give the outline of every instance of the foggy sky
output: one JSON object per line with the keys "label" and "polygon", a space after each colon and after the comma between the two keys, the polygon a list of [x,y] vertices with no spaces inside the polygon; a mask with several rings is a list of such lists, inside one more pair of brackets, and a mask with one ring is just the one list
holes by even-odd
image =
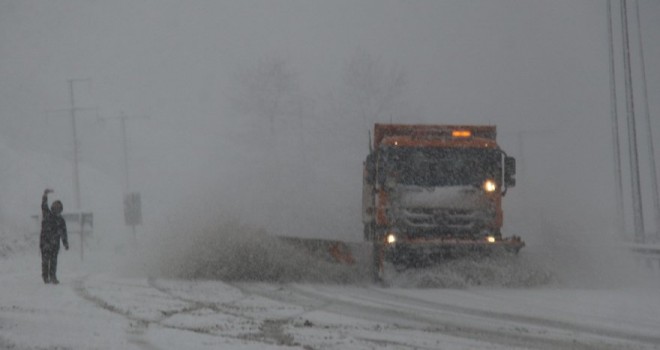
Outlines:
{"label": "foggy sky", "polygon": [[[128,121],[131,189],[142,192],[146,224],[176,215],[192,214],[191,208],[205,207],[282,234],[361,238],[360,208],[362,161],[368,150],[368,131],[375,122],[493,124],[498,126],[500,146],[518,159],[518,185],[505,198],[505,231],[522,235],[551,221],[573,231],[613,230],[614,188],[611,136],[606,15],[605,0],[561,1],[302,1],[22,1],[0,0],[0,142],[18,150],[35,151],[71,161],[71,128],[67,113],[56,110],[69,107],[67,79],[91,78],[91,83],[75,83],[76,106],[99,108],[100,122],[94,112],[79,112],[78,127],[82,163],[109,175],[121,187],[124,183],[119,122],[111,119],[122,114],[150,118]],[[361,53],[369,54],[384,72],[402,71],[406,81],[399,105],[370,121],[344,111],[346,87],[342,79],[346,63]],[[259,116],[237,110],[231,100],[241,96],[242,75],[273,59],[284,63],[295,81],[294,96],[304,102],[296,114],[281,115],[272,127]],[[660,2],[640,0],[647,76],[656,152],[660,152],[660,44]],[[90,179],[82,178],[85,200],[95,200]],[[650,198],[645,197],[647,232],[653,229]],[[623,96],[620,49],[617,45],[618,93]],[[636,101],[640,141],[645,142],[642,131],[643,104]],[[647,165],[642,166],[643,192],[651,191]],[[623,176],[626,205],[630,208],[628,175]],[[615,0],[615,37],[619,40],[618,5]],[[639,155],[643,164],[647,164],[646,146],[642,142]],[[636,79],[639,75],[635,45],[633,59]],[[620,117],[623,122],[625,102],[619,99]],[[638,78],[634,86],[638,97],[642,96]],[[622,149],[625,168],[628,160],[626,147]],[[636,45],[636,32],[633,27],[631,42]]]}

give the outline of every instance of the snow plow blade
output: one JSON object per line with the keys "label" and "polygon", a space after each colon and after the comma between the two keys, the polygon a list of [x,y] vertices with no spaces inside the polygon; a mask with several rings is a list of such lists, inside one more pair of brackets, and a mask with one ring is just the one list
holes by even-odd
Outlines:
{"label": "snow plow blade", "polygon": [[327,261],[349,265],[353,265],[357,262],[355,256],[353,253],[354,248],[351,247],[352,244],[341,241],[321,239],[296,237],[289,237],[277,236],[283,242],[293,246],[298,250],[302,250],[311,255],[316,256]]}
{"label": "snow plow blade", "polygon": [[515,236],[490,242],[486,240],[466,239],[431,239],[399,241],[393,244],[373,242],[348,242],[335,240],[295,237],[277,236],[280,241],[295,248],[296,251],[304,252],[309,255],[328,262],[355,266],[359,268],[370,269],[378,281],[383,279],[385,262],[391,263],[399,270],[411,268],[420,268],[439,263],[447,260],[491,256],[501,254],[515,254],[526,245],[519,237]]}

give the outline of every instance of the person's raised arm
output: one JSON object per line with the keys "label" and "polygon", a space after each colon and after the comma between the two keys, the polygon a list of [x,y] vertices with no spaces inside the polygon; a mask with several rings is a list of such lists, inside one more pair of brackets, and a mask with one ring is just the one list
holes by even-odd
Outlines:
{"label": "person's raised arm", "polygon": [[42,213],[49,211],[48,204],[48,194],[54,192],[52,191],[54,190],[46,188],[48,189],[45,189],[42,198],[42,202],[41,206],[42,210]]}

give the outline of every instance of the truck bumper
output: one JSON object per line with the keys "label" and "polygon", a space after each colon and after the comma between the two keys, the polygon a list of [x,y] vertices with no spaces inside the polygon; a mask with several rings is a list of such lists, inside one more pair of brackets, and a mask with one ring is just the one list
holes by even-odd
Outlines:
{"label": "truck bumper", "polygon": [[402,265],[408,267],[412,266],[417,267],[444,260],[469,257],[481,257],[494,256],[500,254],[515,254],[524,247],[525,243],[517,236],[496,240],[492,242],[484,239],[429,239],[398,241],[392,244],[386,243],[383,247],[385,260],[396,265]]}

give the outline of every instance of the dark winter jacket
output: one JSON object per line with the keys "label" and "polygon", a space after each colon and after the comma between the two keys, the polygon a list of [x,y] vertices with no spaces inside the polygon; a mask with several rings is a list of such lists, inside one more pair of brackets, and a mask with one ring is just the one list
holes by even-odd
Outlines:
{"label": "dark winter jacket", "polygon": [[51,211],[51,210],[48,206],[48,200],[46,194],[42,198],[42,202],[41,206],[42,210],[42,218],[40,240],[40,245],[41,249],[59,249],[60,245],[60,238],[65,246],[68,248],[68,241],[66,224],[64,219],[61,215],[57,215]]}

